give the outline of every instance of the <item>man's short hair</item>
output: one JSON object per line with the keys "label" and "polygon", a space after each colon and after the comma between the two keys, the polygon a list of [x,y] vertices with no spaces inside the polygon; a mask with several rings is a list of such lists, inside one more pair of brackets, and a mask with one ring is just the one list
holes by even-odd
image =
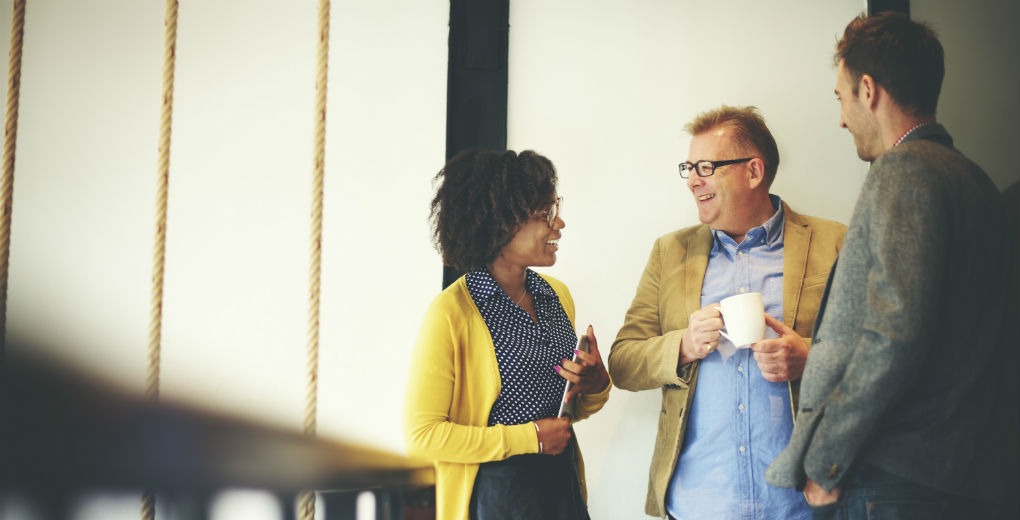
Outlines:
{"label": "man's short hair", "polygon": [[[729,125],[735,130],[734,137],[737,145],[756,150],[765,164],[765,179],[766,187],[771,186],[778,170],[779,156],[776,142],[755,106],[734,107],[723,105],[719,108],[706,111],[699,114],[685,126],[685,130],[695,136],[709,131],[722,125]],[[701,158],[691,158],[696,161]]]}
{"label": "man's short hair", "polygon": [[841,60],[852,80],[854,96],[858,94],[858,86],[863,73],[871,76],[877,84],[882,86],[903,110],[913,115],[934,116],[944,74],[944,52],[935,32],[927,25],[912,20],[905,14],[893,12],[885,12],[869,16],[862,14],[848,24],[842,38],[837,44],[834,62],[837,66]]}

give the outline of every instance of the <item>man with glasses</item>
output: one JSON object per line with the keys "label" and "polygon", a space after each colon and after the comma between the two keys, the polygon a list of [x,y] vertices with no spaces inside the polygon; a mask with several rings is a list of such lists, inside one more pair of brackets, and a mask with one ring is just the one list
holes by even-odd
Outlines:
{"label": "man with glasses", "polygon": [[[840,125],[852,134],[859,158],[872,163],[855,207],[848,236],[828,285],[803,380],[798,420],[789,445],[768,469],[767,480],[779,486],[802,489],[817,518],[861,519],[870,518],[978,519],[990,517],[985,505],[1004,490],[1012,500],[1018,490],[999,488],[1008,480],[1016,481],[1017,468],[997,474],[1008,452],[999,442],[996,420],[1015,413],[1015,393],[1012,407],[998,404],[996,385],[1015,378],[1016,364],[999,373],[997,367],[1017,351],[1016,341],[1005,344],[999,336],[1001,320],[1009,320],[1015,332],[1017,315],[1004,316],[1002,310],[1005,284],[1001,244],[1017,238],[1001,232],[997,189],[982,169],[954,148],[947,130],[935,121],[935,111],[944,74],[943,49],[933,30],[905,15],[889,12],[852,19],[836,47],[836,96],[841,106]],[[1008,440],[1015,454],[1017,439]]]}
{"label": "man with glasses", "polygon": [[[769,486],[764,479],[764,469],[785,446],[792,430],[800,377],[808,351],[808,340],[828,273],[838,253],[846,227],[836,222],[800,215],[769,191],[780,160],[775,140],[754,107],[724,107],[699,114],[686,128],[692,136],[688,158],[678,169],[692,195],[702,224],[667,234],[656,241],[632,303],[609,355],[609,371],[616,386],[631,391],[662,389],[662,405],[645,509],[649,515],[682,519],[807,518],[811,515],[800,492]],[[766,339],[740,350],[719,334],[724,325],[717,304],[725,297],[750,292],[761,292],[770,332]]]}

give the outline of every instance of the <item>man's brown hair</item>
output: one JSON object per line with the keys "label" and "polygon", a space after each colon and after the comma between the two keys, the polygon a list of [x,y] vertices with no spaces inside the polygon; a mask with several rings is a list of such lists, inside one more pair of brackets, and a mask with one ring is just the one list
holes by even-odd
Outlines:
{"label": "man's brown hair", "polygon": [[[778,150],[775,140],[755,106],[733,107],[723,105],[719,108],[706,111],[699,114],[689,123],[685,126],[685,130],[692,135],[699,135],[722,125],[730,125],[734,130],[734,139],[739,146],[756,150],[765,164],[765,187],[771,186],[778,170],[779,158]],[[690,158],[697,161],[702,158]]]}
{"label": "man's brown hair", "polygon": [[834,61],[837,66],[841,60],[852,80],[854,96],[858,94],[858,86],[862,75],[867,74],[883,87],[904,111],[916,116],[934,116],[944,74],[944,52],[935,32],[927,25],[912,20],[902,13],[885,12],[869,16],[862,14],[848,24],[842,37],[837,44]]}

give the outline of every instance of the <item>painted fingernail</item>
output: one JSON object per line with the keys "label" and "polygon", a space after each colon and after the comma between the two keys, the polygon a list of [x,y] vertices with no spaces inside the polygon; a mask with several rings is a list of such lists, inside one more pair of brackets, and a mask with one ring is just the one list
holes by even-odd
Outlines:
{"label": "painted fingernail", "polygon": [[580,353],[580,351],[576,349],[575,348],[574,353],[575,355]]}
{"label": "painted fingernail", "polygon": [[560,367],[558,366],[554,366],[554,370],[558,372],[560,371]]}

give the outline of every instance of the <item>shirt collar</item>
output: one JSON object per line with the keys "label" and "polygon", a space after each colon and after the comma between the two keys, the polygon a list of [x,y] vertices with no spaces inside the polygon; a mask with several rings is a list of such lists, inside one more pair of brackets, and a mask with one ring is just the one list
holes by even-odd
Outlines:
{"label": "shirt collar", "polygon": [[[467,281],[471,284],[472,292],[476,297],[485,300],[502,295],[510,298],[500,287],[486,268],[480,268],[469,273]],[[529,268],[526,269],[525,288],[535,296],[554,296],[555,294],[550,285],[537,273]]]}
{"label": "shirt collar", "polygon": [[555,293],[551,286],[537,273],[530,269],[526,269],[526,276],[525,285],[528,291],[535,295],[554,297]]}
{"label": "shirt collar", "polygon": [[785,217],[781,199],[776,195],[769,194],[773,207],[777,208],[771,218],[762,225],[766,233],[766,242],[770,245],[772,245],[782,238]]}
{"label": "shirt collar", "polygon": [[[766,240],[763,242],[771,246],[782,239],[784,225],[784,212],[782,202],[778,195],[769,194],[770,201],[775,210],[772,216],[764,223],[760,226],[753,228],[746,233],[745,240],[751,239],[750,245],[755,244],[755,238],[760,237],[763,232]],[[731,245],[735,248],[739,246],[735,241],[724,232],[713,229],[716,245]]]}

